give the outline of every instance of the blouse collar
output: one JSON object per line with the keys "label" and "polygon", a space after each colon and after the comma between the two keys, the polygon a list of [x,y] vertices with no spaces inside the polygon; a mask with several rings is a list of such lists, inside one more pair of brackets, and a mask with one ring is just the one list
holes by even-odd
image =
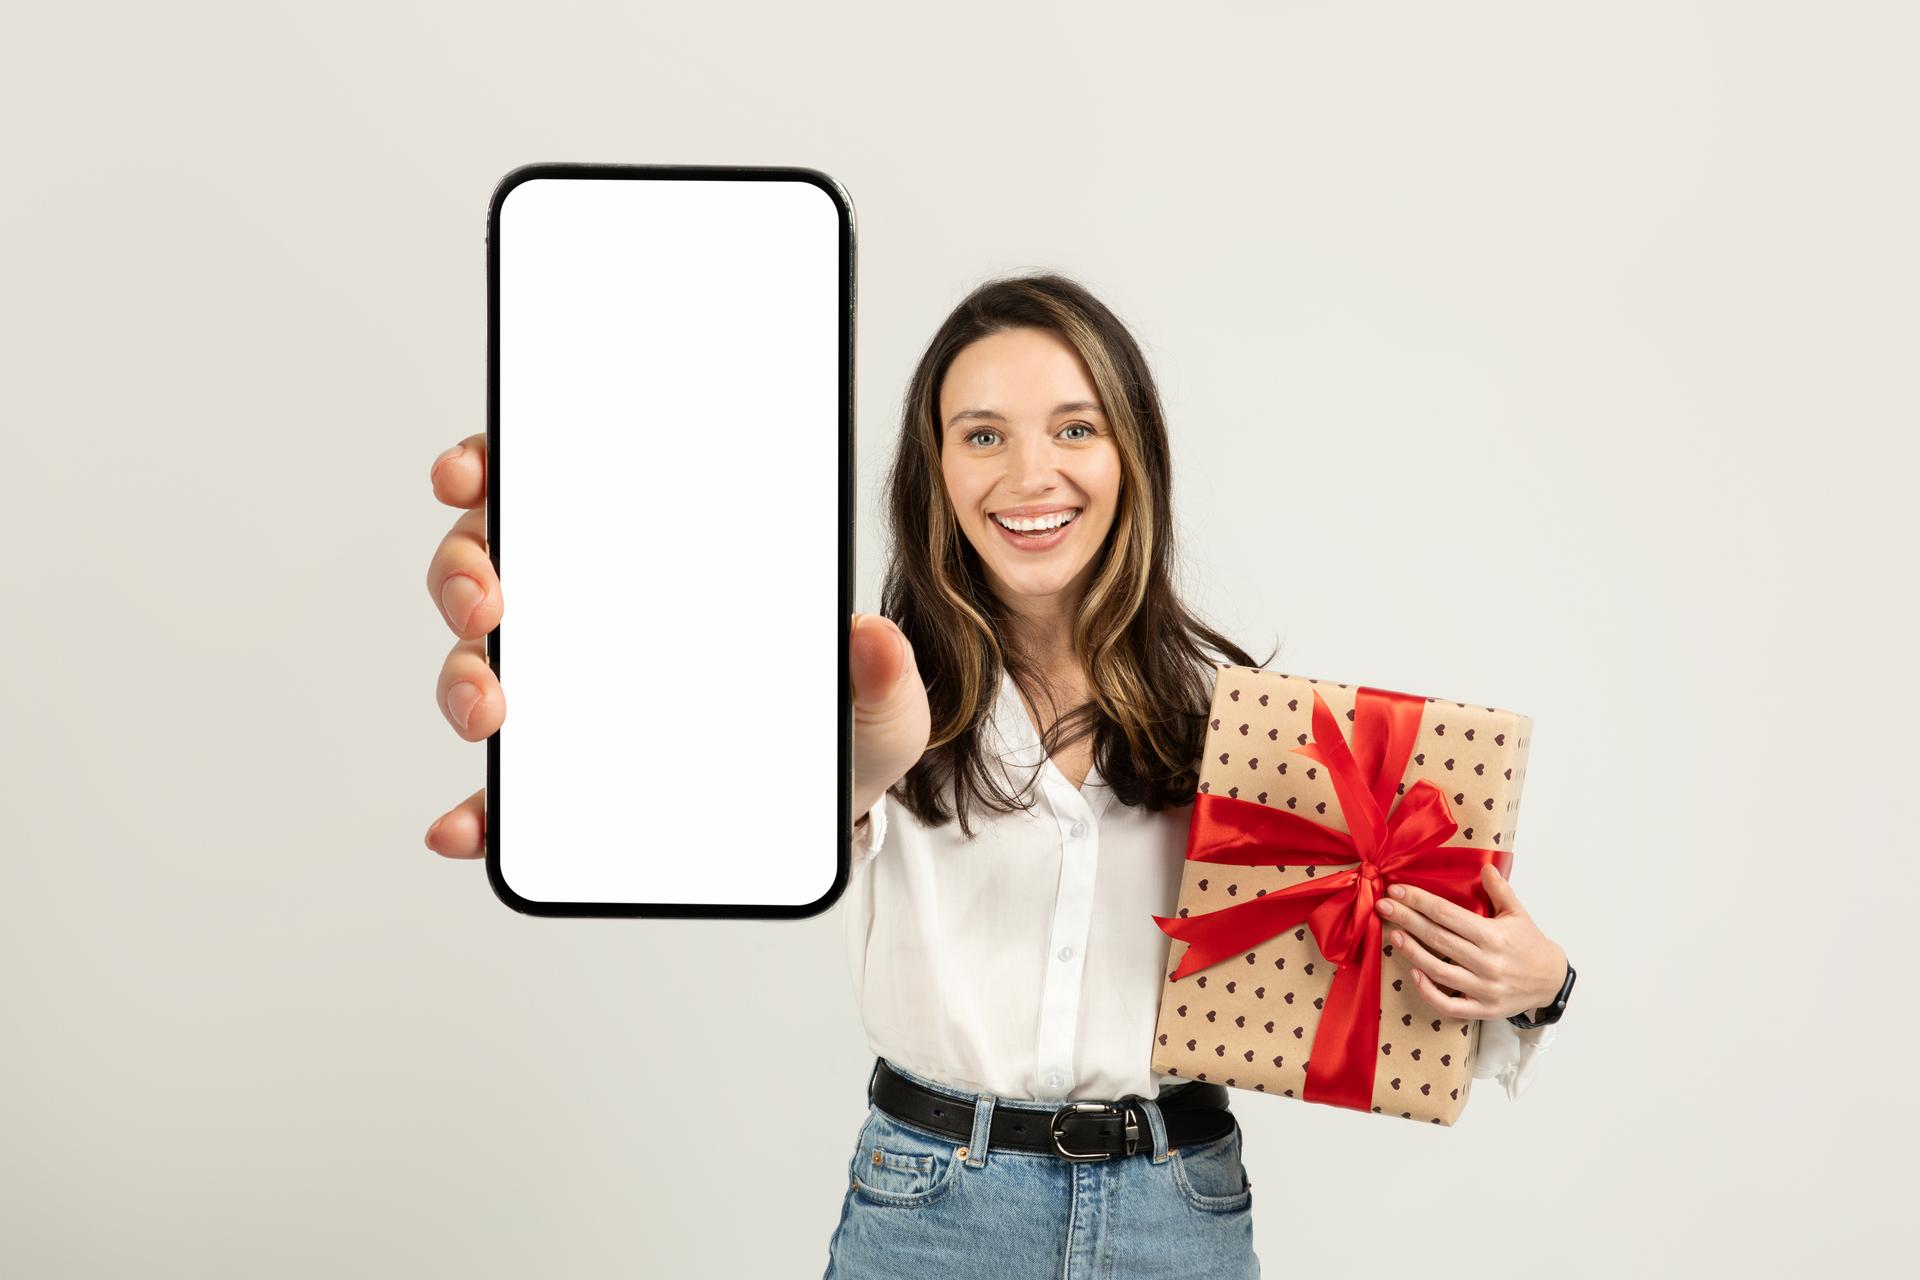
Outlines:
{"label": "blouse collar", "polygon": [[[1072,791],[1072,784],[1044,752],[1037,730],[1028,714],[1013,678],[1003,669],[999,694],[992,721],[1004,749],[1003,758],[1010,768],[1026,772],[1038,766],[1050,777]],[[1107,787],[1096,760],[1091,766],[1080,791],[1084,793]]]}

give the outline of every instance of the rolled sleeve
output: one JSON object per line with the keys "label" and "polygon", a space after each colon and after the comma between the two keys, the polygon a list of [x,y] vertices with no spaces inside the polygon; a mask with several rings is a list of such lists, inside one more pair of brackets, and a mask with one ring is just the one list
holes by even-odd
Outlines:
{"label": "rolled sleeve", "polygon": [[1558,1023],[1531,1029],[1518,1028],[1504,1019],[1482,1020],[1482,1035],[1474,1072],[1475,1078],[1494,1078],[1500,1082],[1510,1100],[1517,1100],[1536,1075],[1540,1058],[1550,1046],[1558,1030]]}
{"label": "rolled sleeve", "polygon": [[886,807],[886,797],[884,793],[868,812],[868,822],[864,833],[856,827],[851,840],[852,862],[851,871],[856,873],[879,854],[884,842],[887,822]]}

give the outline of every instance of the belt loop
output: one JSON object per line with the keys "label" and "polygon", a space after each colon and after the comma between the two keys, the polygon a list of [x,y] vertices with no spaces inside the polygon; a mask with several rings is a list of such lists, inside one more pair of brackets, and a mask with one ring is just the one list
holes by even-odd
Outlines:
{"label": "belt loop", "polygon": [[973,1126],[968,1145],[968,1154],[965,1162],[969,1167],[982,1168],[986,1162],[990,1144],[991,1125],[996,1099],[995,1094],[983,1092],[977,1095],[974,1104]]}
{"label": "belt loop", "polygon": [[1153,1150],[1150,1158],[1152,1164],[1157,1165],[1167,1162],[1169,1156],[1169,1147],[1163,1114],[1159,1105],[1155,1100],[1142,1098],[1135,1104],[1146,1114],[1153,1138]]}

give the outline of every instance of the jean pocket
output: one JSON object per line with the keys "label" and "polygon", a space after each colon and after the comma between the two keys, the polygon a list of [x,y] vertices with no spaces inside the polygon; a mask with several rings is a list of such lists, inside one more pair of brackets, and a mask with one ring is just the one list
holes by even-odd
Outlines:
{"label": "jean pocket", "polygon": [[1215,1212],[1227,1212],[1251,1209],[1250,1183],[1242,1160],[1241,1133],[1237,1123],[1231,1132],[1215,1140],[1174,1148],[1170,1162],[1175,1183],[1188,1203],[1198,1209]]}
{"label": "jean pocket", "polygon": [[876,1106],[870,1106],[869,1118],[862,1128],[850,1170],[852,1191],[867,1203],[902,1208],[919,1207],[936,1202],[948,1192],[965,1161],[958,1154],[964,1144],[896,1120]]}

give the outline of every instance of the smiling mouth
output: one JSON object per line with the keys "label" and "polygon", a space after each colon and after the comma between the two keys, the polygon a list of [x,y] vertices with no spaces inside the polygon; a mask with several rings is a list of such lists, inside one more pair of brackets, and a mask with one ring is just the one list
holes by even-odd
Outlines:
{"label": "smiling mouth", "polygon": [[1053,513],[1043,517],[1015,518],[1010,521],[999,516],[990,514],[989,518],[1003,529],[1018,536],[1038,540],[1056,533],[1076,520],[1081,513],[1081,509],[1071,509],[1065,512]]}

